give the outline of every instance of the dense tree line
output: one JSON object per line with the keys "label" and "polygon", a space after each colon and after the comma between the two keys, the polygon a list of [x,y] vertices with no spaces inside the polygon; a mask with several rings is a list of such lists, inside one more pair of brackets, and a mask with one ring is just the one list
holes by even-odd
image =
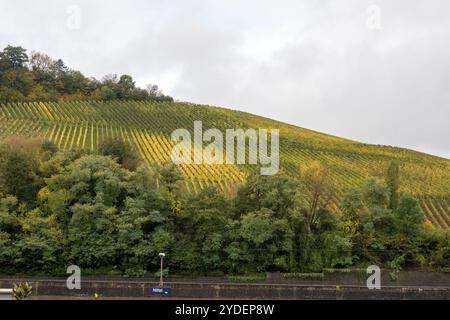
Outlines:
{"label": "dense tree line", "polygon": [[137,87],[132,77],[128,75],[107,75],[100,81],[94,78],[85,77],[81,72],[69,69],[61,59],[55,60],[42,53],[34,52],[29,56],[26,49],[19,47],[7,46],[0,54],[0,102],[50,101],[67,100],[111,100],[115,99],[124,100],[139,100],[174,101],[171,97],[164,95],[157,85],[149,85],[145,90]]}
{"label": "dense tree line", "polygon": [[397,271],[405,267],[419,267],[434,268],[447,267],[450,260],[450,232],[434,228],[423,216],[417,200],[411,196],[399,193],[399,172],[397,163],[393,163],[387,171],[384,181],[369,180],[366,185],[349,191],[344,197],[340,214],[330,209],[329,204],[336,191],[331,173],[320,163],[311,163],[302,167],[296,179],[280,173],[276,176],[250,176],[247,182],[240,187],[234,197],[228,198],[215,188],[207,188],[196,194],[185,193],[183,179],[174,165],[158,166],[148,169],[136,162],[132,149],[122,142],[105,141],[99,155],[80,151],[60,152],[50,143],[18,138],[9,138],[0,145],[0,273],[30,273],[63,274],[67,266],[74,264],[82,268],[108,273],[138,276],[156,272],[159,266],[158,252],[167,252],[166,265],[171,273],[198,275],[249,274],[270,271],[295,272],[319,272],[326,268],[342,268],[375,264]]}

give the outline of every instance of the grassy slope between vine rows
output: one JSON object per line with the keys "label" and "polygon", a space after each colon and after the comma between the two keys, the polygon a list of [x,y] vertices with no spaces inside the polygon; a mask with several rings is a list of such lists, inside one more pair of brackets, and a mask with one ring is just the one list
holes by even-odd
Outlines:
{"label": "grassy slope between vine rows", "polygon": [[[299,166],[317,160],[330,168],[340,192],[333,201],[334,210],[339,211],[339,197],[349,188],[363,184],[369,178],[381,178],[387,166],[392,159],[398,159],[401,164],[402,191],[410,193],[421,199],[421,204],[427,218],[437,227],[450,228],[450,160],[429,155],[407,149],[365,144],[332,136],[246,113],[222,108],[181,103],[118,102],[87,102],[50,103],[25,103],[0,105],[0,136],[17,135],[21,136],[40,137],[53,141],[60,149],[83,148],[95,151],[99,143],[106,138],[122,139],[131,143],[147,165],[169,161],[171,150],[175,143],[170,138],[171,133],[177,128],[186,128],[192,132],[194,121],[202,120],[204,129],[217,128],[223,130],[231,128],[280,129],[280,158],[282,170],[293,175],[297,174]],[[246,177],[249,172],[258,168],[248,165],[243,166],[229,165],[184,165],[179,167],[186,179],[186,189],[193,192],[211,184],[220,187],[225,193],[231,193]]]}

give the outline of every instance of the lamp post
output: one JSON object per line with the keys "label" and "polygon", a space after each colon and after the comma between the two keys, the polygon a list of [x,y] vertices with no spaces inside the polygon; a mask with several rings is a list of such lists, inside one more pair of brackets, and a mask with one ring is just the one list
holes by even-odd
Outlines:
{"label": "lamp post", "polygon": [[161,260],[160,275],[160,287],[163,287],[163,260],[165,256],[165,253],[159,253],[159,256]]}

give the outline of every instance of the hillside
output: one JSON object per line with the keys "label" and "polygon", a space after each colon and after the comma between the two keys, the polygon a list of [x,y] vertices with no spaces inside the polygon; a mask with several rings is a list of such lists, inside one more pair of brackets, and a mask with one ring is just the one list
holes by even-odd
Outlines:
{"label": "hillside", "polygon": [[[174,145],[169,136],[175,129],[184,128],[192,131],[194,121],[202,120],[204,128],[217,128],[223,130],[230,128],[273,128],[280,129],[280,158],[281,166],[285,172],[295,175],[300,165],[316,160],[320,161],[332,170],[340,195],[351,187],[362,185],[369,177],[381,177],[392,158],[401,161],[401,171],[402,191],[408,192],[421,199],[421,204],[429,220],[437,227],[450,228],[450,160],[445,159],[405,149],[365,144],[320,133],[242,112],[221,108],[180,103],[132,102],[114,101],[104,102],[86,101],[61,103],[9,103],[0,105],[0,136],[16,135],[45,138],[57,144],[60,149],[85,148],[94,151],[102,140],[109,137],[126,140],[132,144],[145,163],[169,161],[171,149]],[[187,178],[185,183],[188,190],[194,191],[211,184],[219,186],[226,194],[234,191],[251,170],[256,170],[253,166],[217,165],[181,165],[180,169]],[[333,200],[333,208],[338,211],[339,196]]]}

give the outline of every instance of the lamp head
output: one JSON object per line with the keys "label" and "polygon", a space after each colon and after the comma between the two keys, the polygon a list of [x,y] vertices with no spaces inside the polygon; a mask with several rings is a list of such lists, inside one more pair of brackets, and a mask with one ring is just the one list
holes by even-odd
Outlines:
{"label": "lamp head", "polygon": [[164,258],[165,257],[165,253],[159,253],[159,257]]}

